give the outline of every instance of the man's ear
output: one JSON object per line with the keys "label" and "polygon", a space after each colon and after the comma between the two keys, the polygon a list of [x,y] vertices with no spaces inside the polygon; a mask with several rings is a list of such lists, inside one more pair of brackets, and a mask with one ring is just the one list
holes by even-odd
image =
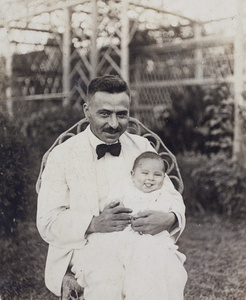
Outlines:
{"label": "man's ear", "polygon": [[87,103],[84,103],[83,106],[84,114],[86,119],[89,120],[90,118],[89,108]]}

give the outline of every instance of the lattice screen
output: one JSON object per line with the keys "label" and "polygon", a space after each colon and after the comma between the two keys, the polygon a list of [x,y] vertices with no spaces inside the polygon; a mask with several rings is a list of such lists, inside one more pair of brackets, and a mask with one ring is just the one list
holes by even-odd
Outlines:
{"label": "lattice screen", "polygon": [[[195,57],[197,48],[195,46],[188,50],[183,50],[181,47],[171,51],[156,52],[152,49],[151,55],[148,53],[143,53],[134,54],[137,58],[136,63],[131,65],[130,73],[131,77],[131,85],[133,92],[133,99],[132,110],[133,114],[151,128],[165,126],[165,119],[168,115],[172,107],[173,102],[181,100],[183,95],[187,91],[186,86],[199,85],[204,78],[210,79],[221,80],[228,78],[233,75],[233,47],[229,42],[226,46],[212,46],[200,49],[202,52],[202,61],[198,62]],[[203,78],[196,78],[196,73],[197,63],[202,71]]]}
{"label": "lattice screen", "polygon": [[[17,47],[14,55],[12,64],[13,68],[12,95],[17,97],[43,94],[62,93],[62,53],[59,45],[61,38],[58,33],[52,35],[51,36],[44,48],[40,45],[39,45],[35,47],[38,49],[26,54],[19,54],[18,51],[18,47]],[[40,46],[44,49],[40,50]]]}
{"label": "lattice screen", "polygon": [[[71,82],[71,99],[80,104],[85,98],[86,88],[90,80],[90,76],[93,63],[91,60],[91,46],[92,44],[91,37],[94,24],[92,24],[91,14],[93,8],[91,3],[86,3],[80,6],[73,12],[72,21],[73,19],[72,32],[72,45],[71,68],[71,72],[70,76]],[[96,40],[97,50],[97,62],[96,69],[94,72],[97,76],[101,76],[105,74],[121,74],[120,63],[121,52],[120,48],[121,40],[121,25],[120,21],[122,4],[120,2],[110,1],[98,1],[97,34]]]}
{"label": "lattice screen", "polygon": [[203,50],[203,58],[204,62],[203,73],[205,78],[208,78],[212,76],[216,77],[225,78],[233,75],[234,62],[233,51],[233,47],[232,43],[227,45],[220,46],[214,47],[210,47]]}
{"label": "lattice screen", "polygon": [[[150,8],[146,9],[141,5],[141,1],[130,1],[128,14],[130,24],[129,29],[129,79],[134,100],[132,109],[141,119],[152,124],[159,113],[165,115],[172,105],[174,94],[182,95],[185,91],[185,86],[195,84],[203,84],[202,80],[233,77],[233,46],[231,41],[221,46],[202,46],[197,43],[187,49],[185,42],[190,39],[196,40],[194,25],[192,21]],[[97,0],[97,7],[98,12],[97,23],[93,22],[93,1],[86,1],[69,6],[71,17],[71,36],[70,45],[71,55],[69,59],[70,69],[69,75],[71,103],[81,105],[85,97],[86,89],[92,73],[99,76],[105,74],[121,74],[122,44],[122,22],[121,18],[122,8],[122,1],[111,0],[103,1]],[[41,14],[13,25],[11,32],[15,31],[14,26],[20,27],[19,31],[12,35],[11,44],[15,47],[13,60],[12,97],[30,96],[44,95],[62,98],[64,89],[63,73],[62,66],[64,57],[62,57],[66,19],[66,10],[62,9]],[[21,27],[28,34],[28,28],[36,29],[35,40],[27,41],[25,37],[21,43],[18,35],[21,31]],[[95,41],[97,52],[97,62],[93,61],[92,54],[93,50],[93,30],[95,33]],[[201,35],[211,35],[211,28],[204,26]],[[28,43],[33,49],[24,55],[20,47],[27,47]],[[33,2],[29,1],[28,12],[34,11]],[[42,8],[47,1],[40,0],[35,2]],[[158,50],[145,48],[153,44],[159,47]],[[64,4],[69,1],[63,0],[56,5]],[[47,9],[55,4],[49,2]],[[198,49],[200,53],[200,62],[197,53]]]}

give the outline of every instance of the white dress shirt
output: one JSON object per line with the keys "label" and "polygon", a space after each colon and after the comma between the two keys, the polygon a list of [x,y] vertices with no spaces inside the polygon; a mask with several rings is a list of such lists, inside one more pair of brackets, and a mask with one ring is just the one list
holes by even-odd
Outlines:
{"label": "white dress shirt", "polygon": [[119,156],[112,156],[110,153],[106,152],[105,156],[97,160],[96,147],[100,144],[105,143],[96,137],[93,133],[89,127],[89,132],[88,134],[90,143],[92,147],[93,156],[95,161],[96,177],[98,191],[99,207],[101,212],[105,206],[106,200],[108,196],[110,189],[111,191],[117,182],[123,182],[126,177],[130,176],[130,170],[127,170],[122,152],[121,152]]}

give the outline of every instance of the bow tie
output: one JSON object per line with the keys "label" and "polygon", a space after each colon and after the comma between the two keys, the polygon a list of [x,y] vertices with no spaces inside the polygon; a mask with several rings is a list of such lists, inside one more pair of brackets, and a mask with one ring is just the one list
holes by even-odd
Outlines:
{"label": "bow tie", "polygon": [[121,145],[120,143],[116,143],[114,144],[109,145],[105,144],[100,144],[96,147],[96,151],[98,158],[99,159],[105,156],[106,152],[108,152],[112,155],[115,156],[119,156],[121,149]]}

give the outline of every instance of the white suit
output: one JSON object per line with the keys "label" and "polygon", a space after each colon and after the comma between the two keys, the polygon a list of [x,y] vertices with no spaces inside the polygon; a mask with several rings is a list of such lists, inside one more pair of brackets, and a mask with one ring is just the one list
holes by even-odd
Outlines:
{"label": "white suit", "polygon": [[[61,283],[68,267],[74,250],[77,249],[83,249],[87,241],[85,233],[93,217],[99,215],[99,206],[98,193],[97,189],[95,164],[93,150],[89,140],[88,129],[78,134],[55,148],[50,154],[44,171],[42,177],[41,187],[38,198],[37,226],[41,236],[49,245],[45,274],[45,279],[46,285],[55,295],[60,296],[61,292]],[[125,133],[119,138],[123,148],[120,155],[124,158],[124,166],[121,172],[125,172],[124,176],[128,175],[135,159],[141,152],[153,150],[147,140],[141,137]],[[175,212],[179,216],[181,232],[184,226],[184,213],[182,198],[181,196],[180,200],[182,204]]]}

